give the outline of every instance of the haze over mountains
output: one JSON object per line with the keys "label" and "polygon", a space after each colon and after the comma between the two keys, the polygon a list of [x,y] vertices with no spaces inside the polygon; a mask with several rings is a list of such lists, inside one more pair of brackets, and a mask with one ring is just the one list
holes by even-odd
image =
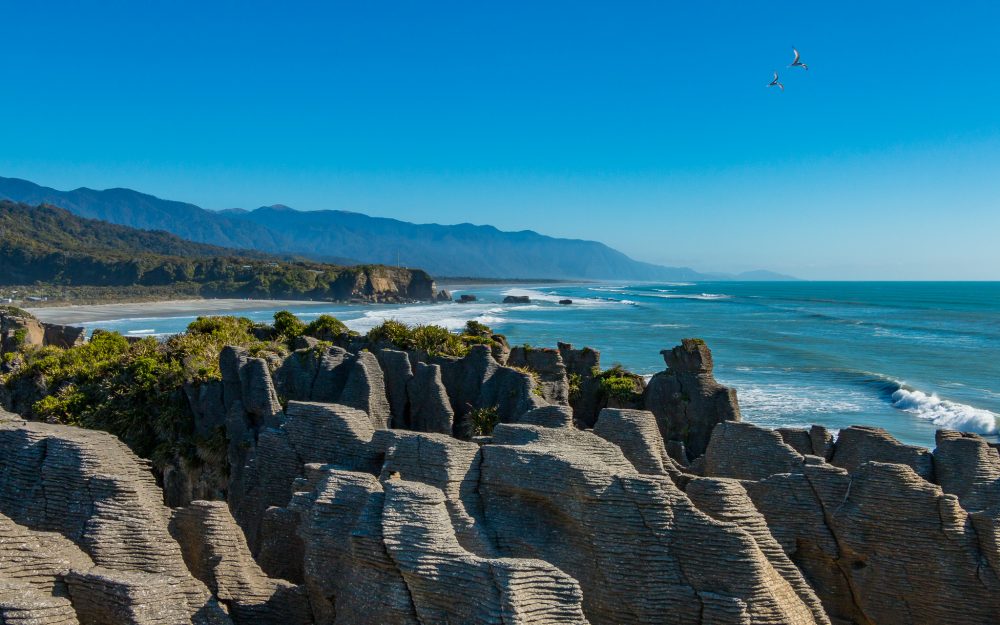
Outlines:
{"label": "haze over mountains", "polygon": [[637,261],[601,243],[593,241],[554,238],[531,231],[503,232],[491,226],[420,224],[338,210],[300,211],[279,205],[251,210],[210,211],[189,203],[172,201],[124,188],[101,190],[83,188],[62,192],[21,179],[0,177],[0,198],[31,204],[51,203],[78,215],[136,228],[163,230],[196,242],[282,254],[300,254],[328,262],[398,264],[424,269],[433,275],[498,278],[607,279],[649,280],[767,280],[790,279],[786,276],[759,270],[737,275],[701,273],[686,267],[668,267]]}

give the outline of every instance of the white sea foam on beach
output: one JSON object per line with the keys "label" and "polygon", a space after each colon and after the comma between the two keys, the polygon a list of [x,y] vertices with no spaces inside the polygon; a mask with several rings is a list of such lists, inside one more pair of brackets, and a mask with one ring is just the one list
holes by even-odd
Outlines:
{"label": "white sea foam on beach", "polygon": [[990,411],[939,398],[934,394],[929,394],[903,386],[891,394],[891,400],[894,407],[945,428],[988,435],[998,434],[998,415]]}

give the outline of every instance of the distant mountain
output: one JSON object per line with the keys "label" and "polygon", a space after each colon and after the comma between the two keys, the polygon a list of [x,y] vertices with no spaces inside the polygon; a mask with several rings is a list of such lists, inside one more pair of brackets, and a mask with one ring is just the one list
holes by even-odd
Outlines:
{"label": "distant mountain", "polygon": [[456,225],[418,224],[338,210],[299,211],[280,205],[244,210],[208,211],[192,204],[166,200],[128,189],[119,188],[100,191],[84,188],[63,192],[18,179],[0,177],[0,197],[33,204],[50,203],[80,215],[138,228],[164,230],[193,241],[228,247],[254,249],[273,253],[306,255],[316,259],[340,264],[373,263],[419,267],[434,275],[502,278],[611,279],[680,281],[720,279],[685,267],[667,267],[636,261],[600,242],[549,237],[532,231],[504,232],[493,227],[465,223]]}
{"label": "distant mountain", "polygon": [[799,278],[775,272],[764,270],[754,270],[735,274],[714,272],[706,274],[710,279],[724,281],[797,281]]}
{"label": "distant mountain", "polygon": [[187,241],[167,232],[142,230],[81,217],[58,207],[44,205],[34,206],[0,199],[0,286],[22,286],[41,289],[75,290],[76,296],[104,296],[108,293],[97,289],[127,289],[129,297],[185,295],[304,299],[390,301],[427,300],[435,298],[434,281],[423,271],[369,265],[346,267],[312,261],[287,262],[283,258],[256,251],[236,250]]}

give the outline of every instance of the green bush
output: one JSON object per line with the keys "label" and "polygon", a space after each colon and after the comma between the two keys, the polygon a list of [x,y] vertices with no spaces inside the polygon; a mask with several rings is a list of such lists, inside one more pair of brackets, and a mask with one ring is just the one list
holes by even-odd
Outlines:
{"label": "green bush", "polygon": [[307,326],[292,313],[286,310],[282,310],[274,313],[274,326],[275,332],[286,340],[290,340],[302,335]]}
{"label": "green bush", "polygon": [[491,407],[477,408],[472,410],[469,414],[469,427],[471,436],[487,436],[491,435],[496,425],[500,421],[498,409],[495,405]]}
{"label": "green bush", "polygon": [[491,328],[480,322],[473,320],[469,320],[466,324],[464,332],[465,335],[475,336],[487,338],[491,337],[493,333]]}
{"label": "green bush", "polygon": [[349,332],[346,325],[338,319],[328,314],[323,314],[318,317],[307,325],[304,329],[303,334],[316,338],[329,339]]}
{"label": "green bush", "polygon": [[395,320],[389,319],[374,327],[368,332],[367,337],[370,343],[375,343],[383,341],[387,341],[401,349],[412,349],[412,340],[410,328],[405,324]]}
{"label": "green bush", "polygon": [[[462,357],[468,353],[471,342],[463,341],[465,337],[455,334],[440,326],[428,325],[409,326],[396,320],[386,320],[381,324],[371,329],[367,336],[369,343],[376,343],[382,341],[388,341],[399,349],[424,351],[431,355],[441,355]],[[477,336],[473,342],[481,341]]]}
{"label": "green bush", "polygon": [[24,309],[11,305],[0,305],[0,315],[6,316],[21,317],[33,319],[36,318]]}
{"label": "green bush", "polygon": [[267,343],[256,340],[251,331],[255,324],[247,318],[228,316],[200,317],[189,325],[187,333],[172,336],[165,342],[165,351],[174,359],[182,363],[186,378],[195,381],[221,380],[221,372],[219,368],[219,356],[223,348],[229,345],[254,349],[259,353],[265,352],[284,353],[284,347],[277,343]]}
{"label": "green bush", "polygon": [[569,394],[569,400],[574,401],[581,397],[582,387],[582,376],[578,373],[570,373],[568,376]]}
{"label": "green bush", "polygon": [[633,402],[638,400],[641,389],[641,377],[624,369],[620,364],[600,373],[596,376],[602,391],[606,397],[615,399],[623,403]]}

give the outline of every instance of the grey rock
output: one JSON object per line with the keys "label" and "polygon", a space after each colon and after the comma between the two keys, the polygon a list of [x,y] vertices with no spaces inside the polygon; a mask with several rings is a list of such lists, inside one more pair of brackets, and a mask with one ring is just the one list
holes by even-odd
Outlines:
{"label": "grey rock", "polygon": [[305,589],[288,582],[267,577],[252,557],[243,534],[235,522],[224,502],[194,501],[190,506],[173,510],[170,527],[171,533],[181,546],[185,561],[194,576],[204,583],[227,608],[236,625],[262,625],[279,622],[295,625],[310,625],[313,620]]}
{"label": "grey rock", "polygon": [[391,426],[395,428],[409,428],[410,413],[408,387],[410,380],[415,376],[408,356],[405,352],[392,349],[380,349],[375,353],[383,373],[386,392],[391,414]]}
{"label": "grey rock", "polygon": [[747,480],[760,480],[778,473],[802,473],[804,457],[786,443],[777,431],[769,430],[747,423],[725,421],[720,423],[715,427],[705,455],[704,472],[705,476],[726,477]]}
{"label": "grey rock", "polygon": [[541,388],[541,395],[549,404],[569,405],[569,386],[566,369],[558,350],[545,348],[527,348],[520,346],[511,349],[507,360],[507,366],[527,369],[536,373],[539,379]]}
{"label": "grey rock", "polygon": [[368,351],[360,351],[355,358],[347,381],[338,403],[355,408],[367,414],[374,429],[381,429],[388,428],[391,420],[391,411],[386,392],[382,371],[375,355]]}
{"label": "grey rock", "polygon": [[442,380],[441,367],[436,364],[421,363],[417,363],[414,373],[408,381],[406,387],[409,410],[408,427],[415,431],[449,434],[453,433],[454,414]]}
{"label": "grey rock", "polygon": [[881,428],[866,426],[851,426],[840,431],[831,463],[852,472],[862,464],[869,461],[889,462],[903,464],[910,467],[919,475],[930,482],[933,478],[934,468],[931,451],[921,447],[906,445],[898,441]]}
{"label": "grey rock", "polygon": [[554,428],[566,428],[573,427],[573,413],[570,407],[562,405],[554,405],[537,408],[524,413],[517,422],[523,424]]}
{"label": "grey rock", "polygon": [[705,452],[715,424],[725,421],[737,421],[741,419],[735,390],[719,384],[714,378],[711,352],[702,340],[684,339],[681,345],[661,352],[667,365],[667,370],[656,374],[650,380],[644,393],[643,406],[655,414],[664,440],[678,440],[684,443],[690,455],[695,458]]}

